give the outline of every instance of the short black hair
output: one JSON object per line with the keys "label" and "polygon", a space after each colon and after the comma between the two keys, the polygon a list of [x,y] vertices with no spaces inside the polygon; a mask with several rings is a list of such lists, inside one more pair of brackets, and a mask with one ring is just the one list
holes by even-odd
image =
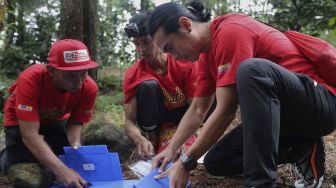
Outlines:
{"label": "short black hair", "polygon": [[207,10],[200,0],[194,0],[190,2],[186,6],[173,2],[163,4],[159,6],[152,12],[151,17],[149,23],[149,35],[153,36],[157,29],[162,26],[166,34],[176,32],[179,27],[178,21],[180,17],[184,16],[194,21],[203,22],[208,22],[212,16],[208,8]]}
{"label": "short black hair", "polygon": [[129,20],[129,22],[124,29],[128,37],[131,38],[131,37],[135,38],[149,36],[149,32],[148,25],[151,13],[148,11],[143,11],[136,14]]}

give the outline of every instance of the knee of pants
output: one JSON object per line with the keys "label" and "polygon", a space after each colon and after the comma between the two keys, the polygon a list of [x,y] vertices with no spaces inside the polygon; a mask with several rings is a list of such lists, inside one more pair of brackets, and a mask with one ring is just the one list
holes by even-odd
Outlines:
{"label": "knee of pants", "polygon": [[252,58],[244,61],[239,65],[237,72],[237,77],[236,75],[237,82],[245,81],[249,79],[253,76],[257,74],[260,75],[260,73],[265,72],[270,69],[270,67],[275,65],[276,64],[268,60],[259,58]]}
{"label": "knee of pants", "polygon": [[139,85],[137,89],[137,93],[138,95],[140,94],[144,95],[148,94],[152,94],[158,91],[161,91],[157,89],[160,89],[159,85],[156,80],[147,80],[145,81],[144,81],[140,84]]}
{"label": "knee of pants", "polygon": [[207,172],[212,175],[219,176],[233,176],[230,171],[231,168],[227,168],[228,166],[224,164],[222,160],[220,161],[219,161],[212,157],[208,155],[207,154],[204,158],[204,164],[203,164]]}
{"label": "knee of pants", "polygon": [[236,83],[237,91],[239,92],[243,92],[242,90],[248,89],[252,89],[256,86],[261,84],[264,85],[268,85],[272,83],[271,80],[272,80],[271,76],[270,76],[278,65],[270,61],[265,59],[256,58],[252,58],[242,62],[238,68],[236,78]]}

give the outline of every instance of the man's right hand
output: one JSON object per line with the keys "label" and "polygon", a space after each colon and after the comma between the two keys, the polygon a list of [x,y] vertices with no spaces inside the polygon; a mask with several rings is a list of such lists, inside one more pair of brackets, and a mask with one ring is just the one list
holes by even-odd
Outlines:
{"label": "man's right hand", "polygon": [[85,188],[90,184],[82,178],[77,172],[67,167],[66,166],[62,172],[63,173],[59,173],[55,176],[57,176],[57,179],[63,183],[65,187]]}
{"label": "man's right hand", "polygon": [[137,154],[140,159],[145,160],[151,159],[155,154],[155,150],[154,147],[151,142],[146,139],[145,137],[142,137],[139,142],[136,143],[136,148]]}
{"label": "man's right hand", "polygon": [[152,167],[152,169],[159,167],[160,167],[159,170],[160,173],[164,171],[167,165],[174,160],[175,155],[176,151],[171,150],[168,146],[166,149],[157,155],[153,158]]}

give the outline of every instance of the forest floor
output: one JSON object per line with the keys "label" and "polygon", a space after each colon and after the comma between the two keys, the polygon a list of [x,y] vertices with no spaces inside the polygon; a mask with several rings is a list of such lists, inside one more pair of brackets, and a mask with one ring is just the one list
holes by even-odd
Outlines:
{"label": "forest floor", "polygon": [[[203,165],[199,165],[196,169],[192,171],[190,177],[192,184],[191,188],[230,188],[241,187],[243,186],[243,182],[242,178],[228,178],[214,179],[208,178],[205,170]],[[326,159],[326,171],[324,183],[322,187],[325,188],[336,188],[336,130],[332,133],[324,138],[325,143]],[[278,174],[277,187],[293,187],[295,181],[297,180],[291,169],[291,165],[287,164],[283,165],[279,165],[278,170]],[[134,179],[137,177],[132,173],[128,167],[128,165],[136,161],[135,157],[131,156],[122,166],[123,167],[124,177],[127,179]],[[240,115],[238,111],[236,118],[232,123],[227,132],[231,130],[240,123]]]}
{"label": "forest floor", "polygon": [[[203,165],[199,165],[196,169],[192,171],[190,176],[192,184],[191,188],[227,188],[242,187],[243,181],[241,177],[236,179],[230,178],[212,179],[208,178],[205,170]],[[325,180],[322,188],[336,188],[336,130],[332,133],[324,138],[325,143],[326,159],[326,169]],[[296,178],[290,169],[290,165],[280,165],[278,169],[278,174],[277,187],[293,187],[293,183],[295,182]],[[132,154],[123,164],[122,162],[123,174],[125,179],[137,179],[136,175],[132,173],[128,166],[129,165],[137,160]],[[13,185],[11,184],[6,176],[0,174],[0,188],[13,188]],[[240,122],[240,116],[239,111],[236,117],[228,131],[237,126]]]}

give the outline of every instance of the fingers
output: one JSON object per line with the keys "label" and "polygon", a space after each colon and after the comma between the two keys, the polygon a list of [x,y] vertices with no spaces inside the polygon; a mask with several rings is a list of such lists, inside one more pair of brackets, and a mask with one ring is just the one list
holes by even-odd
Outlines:
{"label": "fingers", "polygon": [[140,147],[142,146],[138,146],[137,149],[137,154],[140,159],[144,160],[145,159],[145,155],[144,150]]}
{"label": "fingers", "polygon": [[141,144],[137,146],[137,153],[140,159],[147,160],[152,158],[155,154],[154,148],[152,144],[148,141],[146,142]]}
{"label": "fingers", "polygon": [[168,175],[168,171],[169,170],[165,171],[154,177],[156,179],[160,179],[168,176],[169,174]]}
{"label": "fingers", "polygon": [[71,145],[73,149],[77,149],[82,145],[78,142],[76,142]]}
{"label": "fingers", "polygon": [[77,181],[78,182],[74,181],[70,182],[72,183],[65,183],[65,186],[68,187],[82,188],[84,187]]}
{"label": "fingers", "polygon": [[152,163],[152,169],[154,169],[158,167],[160,163],[161,158],[160,160],[159,155],[157,155],[157,156],[153,158]]}
{"label": "fingers", "polygon": [[88,183],[88,182],[83,179],[80,175],[78,175],[79,177],[79,182],[83,187],[87,187]]}
{"label": "fingers", "polygon": [[174,161],[178,160],[180,156],[183,151],[183,149],[181,146],[174,154],[174,156],[173,161]]}
{"label": "fingers", "polygon": [[149,147],[149,152],[150,158],[154,156],[155,156],[155,150],[152,144],[150,142]]}
{"label": "fingers", "polygon": [[165,172],[164,171],[166,167],[170,161],[169,161],[165,159],[164,160],[161,165],[159,169],[159,173]]}

